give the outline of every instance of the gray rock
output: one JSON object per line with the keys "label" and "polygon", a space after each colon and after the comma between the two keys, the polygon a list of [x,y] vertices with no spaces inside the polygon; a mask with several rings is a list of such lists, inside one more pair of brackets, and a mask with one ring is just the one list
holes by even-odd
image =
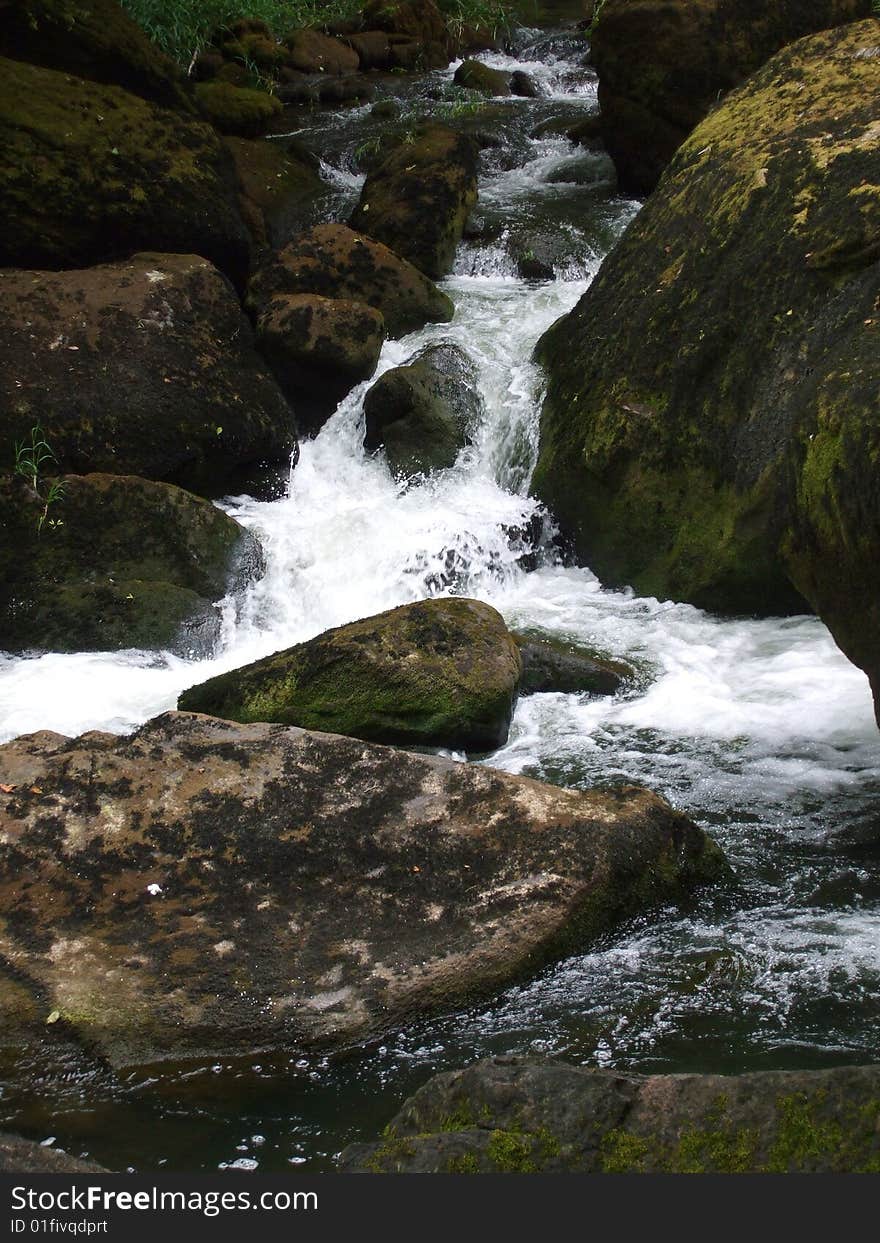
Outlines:
{"label": "gray rock", "polygon": [[523,634],[514,634],[523,660],[523,673],[520,685],[521,692],[546,692],[587,693],[597,695],[612,695],[635,676],[632,668],[620,662],[612,661],[570,643]]}

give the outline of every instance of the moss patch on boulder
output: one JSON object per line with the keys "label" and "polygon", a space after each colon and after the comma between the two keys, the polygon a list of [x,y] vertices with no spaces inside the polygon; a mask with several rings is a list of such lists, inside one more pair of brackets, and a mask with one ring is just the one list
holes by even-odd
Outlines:
{"label": "moss patch on boulder", "polygon": [[223,81],[211,81],[197,84],[195,88],[195,98],[200,111],[211,124],[222,133],[245,138],[254,138],[266,132],[274,118],[282,112],[282,104],[277,98],[264,91],[245,87],[239,87]]}
{"label": "moss patch on boulder", "polygon": [[381,742],[443,747],[479,752],[494,749],[506,741],[521,671],[521,656],[500,615],[489,606],[472,600],[452,598],[430,600],[408,605],[337,628],[290,649],[192,688],[180,696],[179,707],[239,721],[274,721]]}
{"label": "moss patch on boulder", "polygon": [[465,59],[454,74],[454,82],[463,87],[489,97],[503,97],[511,94],[510,76],[477,60]]}

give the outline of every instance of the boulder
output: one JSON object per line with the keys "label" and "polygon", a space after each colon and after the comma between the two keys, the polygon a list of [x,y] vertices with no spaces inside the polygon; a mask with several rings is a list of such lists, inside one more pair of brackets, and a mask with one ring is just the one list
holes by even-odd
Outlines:
{"label": "boulder", "polygon": [[115,86],[100,85],[53,70],[0,58],[0,209],[5,223],[0,235],[0,266],[64,268],[89,265],[147,249],[201,254],[241,285],[250,265],[250,240],[237,208],[235,177],[229,159],[211,125],[148,102]]}
{"label": "boulder", "polygon": [[296,445],[293,418],[281,392],[253,348],[252,332],[229,282],[204,259],[191,255],[137,254],[128,261],[68,272],[0,270],[0,318],[5,326],[0,342],[0,441],[4,446],[4,466],[13,467],[13,443],[26,440],[34,426],[39,426],[61,472],[101,471],[131,474],[178,483],[212,496],[231,490],[244,471],[263,462],[287,462]]}
{"label": "boulder", "polygon": [[607,584],[630,583],[640,594],[686,601],[718,612],[767,615],[817,609],[849,655],[876,679],[877,596],[872,583],[880,544],[880,520],[872,461],[877,449],[878,321],[880,202],[874,101],[880,91],[880,21],[869,20],[810,37],[788,47],[727,98],[683,144],[662,181],[573,312],[556,323],[537,346],[549,377],[533,488],[571,533],[578,556]]}
{"label": "boulder", "polygon": [[261,313],[276,294],[310,294],[363,302],[381,312],[389,337],[398,338],[431,322],[447,322],[452,319],[454,310],[451,299],[410,263],[402,259],[386,246],[340,224],[329,223],[316,226],[294,240],[256,271],[248,288],[248,304],[255,313]]}
{"label": "boulder", "polygon": [[348,1172],[417,1173],[671,1173],[698,1174],[880,1173],[880,1066],[860,1066],[808,1071],[768,1071],[732,1076],[712,1074],[636,1075],[518,1057],[497,1057],[435,1076],[406,1102],[378,1143],[352,1145],[341,1154],[341,1170]]}
{"label": "boulder", "polygon": [[224,81],[215,80],[196,84],[194,93],[199,110],[210,123],[223,134],[247,138],[255,138],[267,131],[273,119],[282,112],[282,104],[278,98],[262,90],[236,86]]}
{"label": "boulder", "polygon": [[257,321],[256,330],[257,344],[283,391],[294,406],[300,428],[309,432],[317,431],[344,397],[360,382],[369,378],[375,372],[385,335],[384,321],[380,312],[362,302],[307,294],[275,295]]}
{"label": "boulder", "polygon": [[310,223],[327,191],[327,187],[307,153],[276,142],[253,141],[229,136],[223,142],[233,159],[240,188],[239,202],[241,213],[260,250],[275,250]]}
{"label": "boulder", "polygon": [[356,71],[360,65],[360,58],[357,52],[345,42],[313,30],[299,30],[284,41],[289,54],[287,59],[292,68],[308,74],[321,73],[332,75],[339,75]]}
{"label": "boulder", "polygon": [[364,402],[366,432],[365,447],[371,451],[383,447],[390,467],[396,475],[410,476],[452,466],[462,448],[469,443],[482,411],[475,368],[465,352],[454,344],[445,343],[428,347],[409,364],[386,371],[367,393]]}
{"label": "boulder", "polygon": [[[383,31],[390,36],[389,41],[394,53],[403,47],[413,50],[412,63],[404,63],[399,67],[426,69],[445,68],[450,59],[451,40],[445,17],[434,0],[396,0],[392,4],[386,0],[368,0],[363,9],[364,28]],[[405,54],[406,62],[411,57]]]}
{"label": "boulder", "polygon": [[527,98],[541,98],[541,91],[535,78],[527,72],[520,70],[515,70],[511,76],[510,81],[510,92],[517,96]]}
{"label": "boulder", "polygon": [[495,69],[477,60],[465,59],[455,72],[453,81],[460,86],[490,97],[499,97],[511,95],[511,82],[510,75]]}
{"label": "boulder", "polygon": [[521,655],[498,612],[484,603],[462,598],[439,598],[412,603],[328,631],[308,641],[195,686],[183,693],[177,704],[182,710],[200,712],[242,722],[273,721],[380,742],[486,752],[505,744],[521,675]]}
{"label": "boulder", "polygon": [[219,1057],[346,1046],[393,1030],[428,1011],[459,1006],[540,968],[547,960],[583,945],[627,914],[684,897],[695,885],[724,875],[722,855],[698,828],[647,790],[569,791],[475,766],[270,724],[245,725],[169,712],[124,739],[94,732],[74,741],[43,731],[0,747],[0,982],[11,978],[37,1011],[117,1067],[192,1056]]}
{"label": "boulder", "polygon": [[584,693],[595,695],[613,695],[634,679],[635,674],[632,668],[620,662],[610,660],[572,643],[528,634],[514,634],[514,638],[519,647],[523,664],[520,692],[529,693],[543,692]]}
{"label": "boulder", "polygon": [[0,476],[0,532],[0,649],[9,652],[107,650],[132,647],[171,650],[185,656],[210,656],[221,631],[221,615],[212,602],[240,590],[264,569],[260,546],[254,536],[211,503],[174,486],[130,476],[95,474],[62,477],[60,496],[46,503],[51,476],[38,480],[36,492],[22,476]]}
{"label": "boulder", "polygon": [[385,71],[391,69],[394,64],[391,48],[387,34],[382,31],[363,31],[346,37],[345,42],[357,53],[361,71]]}
{"label": "boulder", "polygon": [[412,142],[405,142],[390,153],[367,177],[357,206],[350,220],[351,227],[384,243],[431,278],[439,278],[451,270],[467,217],[477,198],[477,146],[472,138],[441,125],[427,125],[419,130]]}
{"label": "boulder", "polygon": [[0,0],[0,56],[61,71],[92,81],[120,87],[155,103],[192,112],[192,105],[184,76],[179,67],[156,46],[116,0],[89,0],[86,5],[79,0]]}
{"label": "boulder", "polygon": [[805,35],[870,15],[872,0],[798,0],[756,5],[753,0],[606,0],[591,37],[592,62],[599,76],[599,98],[603,136],[624,190],[640,195],[650,193],[678,146],[726,92],[740,83],[781,48]]}
{"label": "boulder", "polygon": [[106,1168],[90,1161],[73,1157],[60,1149],[5,1133],[0,1133],[0,1173],[56,1174],[79,1173],[107,1173]]}

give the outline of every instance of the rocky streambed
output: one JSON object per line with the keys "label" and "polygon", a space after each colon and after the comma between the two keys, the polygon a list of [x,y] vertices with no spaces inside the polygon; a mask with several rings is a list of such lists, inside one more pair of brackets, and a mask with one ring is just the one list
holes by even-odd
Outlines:
{"label": "rocky streambed", "polygon": [[[285,41],[286,87],[255,121],[250,91],[230,70],[238,53],[224,44],[204,67],[197,102],[179,80],[147,57],[120,79],[120,61],[82,78],[74,139],[149,172],[132,136],[176,152],[160,211],[133,193],[109,255],[96,223],[120,209],[114,196],[83,214],[70,189],[25,222],[0,278],[13,329],[4,336],[4,409],[11,436],[25,440],[36,420],[66,488],[50,502],[42,478],[5,478],[1,1112],[4,1127],[114,1168],[336,1169],[337,1155],[381,1132],[403,1100],[436,1071],[454,1071],[408,1105],[394,1124],[391,1145],[350,1151],[347,1169],[828,1168],[871,1101],[880,999],[879,758],[870,691],[782,567],[758,612],[788,616],[717,617],[646,574],[641,595],[603,585],[572,561],[550,514],[529,495],[536,461],[538,486],[585,549],[626,490],[598,504],[590,480],[658,479],[642,528],[610,522],[642,564],[660,544],[688,550],[669,518],[691,494],[662,473],[656,393],[624,391],[598,373],[642,316],[691,305],[673,257],[630,315],[626,256],[664,240],[691,178],[736,216],[724,177],[752,177],[747,148],[704,150],[697,131],[644,209],[618,191],[614,167],[598,141],[596,77],[582,32],[525,28],[461,66],[466,48],[421,33],[438,68],[392,73],[414,32],[366,30]],[[756,99],[792,89],[807,65],[831,65],[839,131],[806,133],[818,168],[843,158],[854,177],[844,260],[807,278],[810,318],[785,317],[786,348],[833,321],[824,284],[872,273],[871,146],[861,143],[863,89],[850,117],[845,84],[871,76],[877,22],[818,36],[761,72]],[[805,484],[736,499],[742,479],[701,449],[723,481],[736,520],[718,545],[733,566],[766,576],[792,549],[768,546],[754,514],[784,531],[792,496],[806,514]],[[44,86],[38,126],[11,109],[16,142],[40,146],[61,109],[60,65],[12,30],[13,73]],[[663,366],[679,424],[696,417],[685,401],[692,367],[713,392],[696,309],[692,338]],[[763,175],[785,203],[783,138],[765,140],[747,219],[761,220]],[[573,1130],[547,1103],[561,1091],[602,1122]],[[723,361],[739,354],[711,348],[724,418],[731,402]],[[798,33],[762,30],[754,38],[763,60]],[[713,271],[708,205],[695,265]],[[874,1168],[872,1143],[852,1145],[848,1168]],[[671,560],[699,584],[703,563],[691,551]],[[734,119],[755,106],[748,81],[732,103]],[[856,4],[829,14],[827,25],[862,16]],[[770,370],[780,363],[774,332],[764,332]],[[205,234],[197,205],[221,204]],[[763,449],[783,424],[752,429]],[[723,134],[724,106],[704,122]]]}

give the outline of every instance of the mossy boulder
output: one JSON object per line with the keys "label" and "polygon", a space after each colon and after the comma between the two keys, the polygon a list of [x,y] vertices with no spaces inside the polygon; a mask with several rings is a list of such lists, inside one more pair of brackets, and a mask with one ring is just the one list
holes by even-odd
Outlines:
{"label": "mossy boulder", "polygon": [[32,1019],[58,1013],[52,1032],[67,1033],[115,1068],[197,1056],[288,1054],[298,1049],[339,1050],[395,1030],[434,1010],[448,1011],[539,970],[547,962],[608,932],[625,916],[686,897],[696,885],[724,876],[723,856],[701,830],[646,789],[566,790],[474,765],[271,724],[242,725],[184,713],[166,713],[125,739],[94,731],[75,741],[44,731],[0,746],[0,996],[16,995],[3,1036],[30,1035]]}
{"label": "mossy boulder", "polygon": [[0,235],[0,266],[63,268],[89,265],[147,249],[201,254],[241,285],[249,269],[251,244],[238,210],[235,179],[230,160],[211,125],[151,103],[116,86],[101,85],[45,68],[0,58],[0,209],[5,223]]}
{"label": "mossy boulder", "polygon": [[365,303],[310,294],[274,296],[256,323],[257,345],[296,412],[299,426],[304,431],[316,431],[351,389],[374,374],[385,336],[384,321],[380,312]]}
{"label": "mossy boulder", "polygon": [[606,146],[616,165],[622,188],[636,194],[650,193],[678,146],[726,92],[741,82],[781,48],[805,35],[871,15],[871,0],[785,0],[755,5],[754,0],[606,0],[591,38],[592,62],[598,74],[602,130]]}
{"label": "mossy boulder", "polygon": [[228,136],[223,142],[232,157],[240,188],[239,201],[241,213],[259,249],[264,252],[279,247],[309,224],[326,196],[327,186],[316,169],[317,161],[312,161],[305,152],[296,151],[278,142],[256,141]]}
{"label": "mossy boulder", "polygon": [[359,54],[347,43],[314,30],[299,30],[284,41],[288,52],[287,63],[294,69],[308,74],[323,73],[330,75],[338,75],[355,72],[360,66]]}
{"label": "mossy boulder", "polygon": [[389,336],[395,338],[416,330],[431,322],[447,322],[452,319],[454,310],[451,299],[414,266],[381,243],[357,233],[344,225],[331,223],[316,226],[292,241],[254,273],[248,289],[247,303],[255,313],[261,313],[276,294],[310,294],[363,302],[381,312]]}
{"label": "mossy boulder", "polygon": [[807,38],[786,48],[710,114],[680,149],[660,184],[574,311],[557,322],[537,346],[549,378],[533,490],[558,514],[580,557],[608,584],[630,583],[641,594],[687,601],[721,613],[770,614],[817,608],[850,655],[876,678],[874,566],[880,553],[876,488],[880,208],[875,101],[880,91],[880,22],[871,19]]}
{"label": "mossy boulder", "polygon": [[520,649],[523,665],[520,691],[526,693],[546,692],[583,693],[594,695],[613,695],[635,678],[634,670],[626,664],[609,659],[573,643],[526,633],[515,633],[514,638]]}
{"label": "mossy boulder", "polygon": [[155,103],[192,112],[192,104],[183,73],[169,57],[165,56],[116,0],[0,0],[0,56],[62,71],[92,81],[118,86]]}
{"label": "mossy boulder", "polygon": [[309,641],[191,688],[180,697],[179,708],[241,721],[274,721],[381,742],[430,746],[481,752],[502,746],[507,737],[521,671],[520,654],[500,615],[489,606],[470,599],[442,598],[410,604],[329,631]]}
{"label": "mossy boulder", "polygon": [[40,482],[36,495],[21,476],[0,476],[0,649],[11,651],[58,651],[109,650],[131,647],[171,649],[183,655],[209,655],[219,635],[221,618],[213,602],[240,589],[264,567],[257,539],[211,503],[173,486],[130,476],[95,474],[63,476],[61,496],[45,506],[51,476]]}
{"label": "mossy boulder", "polygon": [[769,1071],[738,1075],[690,1074],[641,1076],[521,1057],[497,1057],[433,1077],[406,1102],[378,1143],[352,1145],[342,1154],[341,1167],[346,1172],[403,1173],[608,1173],[701,1174],[880,1173],[880,1066],[860,1066],[808,1071]]}
{"label": "mossy boulder", "polygon": [[368,0],[363,9],[364,28],[380,30],[391,36],[389,41],[393,50],[407,49],[407,53],[399,64],[405,69],[424,69],[443,68],[449,63],[452,41],[444,15],[434,0]]}
{"label": "mossy boulder", "polygon": [[29,440],[32,428],[39,425],[60,471],[128,473],[181,484],[210,496],[241,488],[245,472],[263,463],[288,462],[296,444],[293,416],[275,381],[253,347],[253,334],[229,282],[203,258],[191,255],[138,254],[125,262],[66,272],[0,270],[0,439],[3,467],[12,468],[15,443]]}
{"label": "mossy boulder", "polygon": [[226,82],[216,80],[197,84],[194,93],[199,110],[208,121],[223,134],[253,139],[266,132],[274,118],[282,112],[282,104],[276,97],[262,90],[236,86]]}
{"label": "mossy boulder", "polygon": [[352,227],[384,243],[434,280],[450,272],[467,217],[477,198],[477,145],[472,138],[441,125],[429,125],[420,129],[412,142],[405,142],[391,152],[367,177],[357,206],[349,222]]}
{"label": "mossy boulder", "polygon": [[412,363],[386,371],[367,393],[364,402],[366,448],[371,451],[383,448],[390,467],[395,474],[405,476],[424,474],[453,465],[459,453],[471,440],[482,410],[475,367],[465,352],[454,344],[444,343],[425,348]]}
{"label": "mossy boulder", "polygon": [[455,72],[453,81],[462,87],[489,97],[503,97],[511,94],[511,84],[510,75],[492,68],[484,63],[473,59],[465,59]]}

